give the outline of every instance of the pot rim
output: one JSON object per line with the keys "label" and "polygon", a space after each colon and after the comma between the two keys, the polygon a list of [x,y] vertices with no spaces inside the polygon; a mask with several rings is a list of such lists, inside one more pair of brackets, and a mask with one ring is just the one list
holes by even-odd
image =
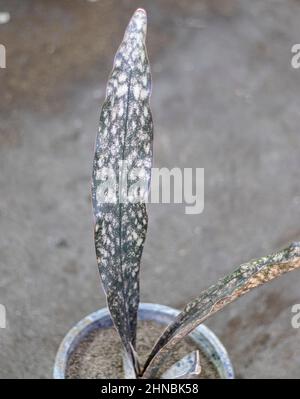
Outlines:
{"label": "pot rim", "polygon": [[[100,328],[112,327],[113,325],[108,308],[103,308],[86,316],[73,326],[65,336],[60,345],[57,352],[54,365],[53,374],[53,379],[65,379],[67,365],[71,354],[81,341],[85,337],[98,326]],[[221,379],[234,379],[234,371],[231,361],[225,348],[216,335],[205,325],[201,324],[189,335],[192,340],[198,344],[201,349],[205,353],[215,366]],[[138,320],[152,320],[165,325],[169,324],[181,311],[164,305],[149,303],[140,303],[138,313]]]}

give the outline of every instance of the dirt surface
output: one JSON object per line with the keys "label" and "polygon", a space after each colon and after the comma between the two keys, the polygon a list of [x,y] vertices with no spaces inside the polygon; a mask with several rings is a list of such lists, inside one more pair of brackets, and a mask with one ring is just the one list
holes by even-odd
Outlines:
{"label": "dirt surface", "polygon": [[[117,378],[124,378],[122,362],[122,348],[119,337],[114,329],[101,329],[93,332],[78,346],[71,356],[68,367],[67,374],[67,378],[72,379],[94,379]],[[137,352],[142,364],[146,361],[147,357],[160,334],[164,331],[165,327],[153,322],[147,321],[143,321],[139,323],[137,338]],[[188,339],[182,341],[170,355],[160,372],[162,373],[186,355],[196,350],[199,350],[198,346],[194,344],[192,340]],[[201,373],[199,379],[207,379],[218,378],[218,375],[213,365],[201,351],[200,354]]]}
{"label": "dirt surface", "polygon": [[[153,75],[152,105],[155,127],[155,167],[203,167],[205,171],[205,204],[203,214],[186,216],[182,205],[149,205],[149,227],[142,267],[141,299],[145,302],[154,302],[179,307],[242,262],[263,255],[300,238],[300,160],[299,111],[300,71],[291,67],[291,46],[300,42],[300,2],[295,0],[222,0],[204,1],[194,0],[112,1],[62,0],[34,1],[0,0],[0,11],[10,12],[10,22],[0,25],[0,42],[7,47],[7,69],[0,69],[1,101],[0,106],[0,301],[7,309],[7,328],[0,330],[0,378],[51,378],[55,354],[61,340],[70,327],[87,314],[105,305],[105,299],[100,287],[94,252],[90,196],[90,182],[94,140],[107,77],[125,26],[135,8],[145,7],[148,13],[149,25],[147,42]],[[291,327],[291,306],[299,301],[300,272],[294,272],[240,300],[207,322],[227,347],[238,375],[243,378],[268,377],[300,378],[300,331]]]}

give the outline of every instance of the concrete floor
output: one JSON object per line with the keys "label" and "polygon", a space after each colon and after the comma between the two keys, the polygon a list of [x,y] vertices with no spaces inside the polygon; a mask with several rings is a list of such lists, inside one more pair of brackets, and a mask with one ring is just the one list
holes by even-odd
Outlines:
{"label": "concrete floor", "polygon": [[[64,0],[32,1],[0,0],[0,11],[10,11],[11,21],[0,26],[0,41],[7,46],[7,68],[0,70],[1,99],[0,114],[0,301],[7,309],[7,329],[0,329],[0,378],[50,378],[57,346],[69,328],[88,313],[105,305],[105,299],[100,287],[94,252],[90,196],[90,181],[94,139],[107,76],[127,22],[135,8],[144,6],[149,13],[148,46],[154,81],[152,104],[155,126],[155,167],[205,167],[205,208],[203,213],[195,216],[185,215],[183,205],[149,205],[149,228],[142,266],[142,300],[179,307],[238,264],[270,252],[300,238],[300,162],[299,111],[300,71],[290,68],[291,46],[300,41],[300,2],[295,0],[222,0],[106,1]],[[300,272],[294,272],[243,298],[207,322],[227,347],[238,376],[242,378],[271,377],[300,378],[300,331],[291,327],[291,306],[299,301]]]}

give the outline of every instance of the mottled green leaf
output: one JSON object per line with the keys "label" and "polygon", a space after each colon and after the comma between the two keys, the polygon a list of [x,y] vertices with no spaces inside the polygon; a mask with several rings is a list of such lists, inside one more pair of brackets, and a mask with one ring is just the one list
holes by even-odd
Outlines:
{"label": "mottled green leaf", "polygon": [[242,265],[232,273],[221,279],[217,283],[206,290],[197,298],[189,303],[173,322],[167,328],[155,345],[145,365],[143,376],[145,378],[156,378],[167,354],[181,339],[187,335],[206,319],[233,301],[249,291],[287,272],[300,267],[300,243],[293,243],[287,248],[274,254],[251,261]]}
{"label": "mottled green leaf", "polygon": [[96,140],[92,184],[92,195],[95,224],[95,242],[97,261],[111,316],[125,348],[133,359],[132,347],[135,348],[137,315],[139,300],[139,269],[147,228],[147,215],[145,201],[150,185],[153,131],[151,112],[149,106],[149,100],[151,89],[151,77],[145,42],[147,21],[145,11],[138,8],[130,21],[121,44],[116,54],[113,69],[107,85],[106,97],[101,111],[99,129]]}

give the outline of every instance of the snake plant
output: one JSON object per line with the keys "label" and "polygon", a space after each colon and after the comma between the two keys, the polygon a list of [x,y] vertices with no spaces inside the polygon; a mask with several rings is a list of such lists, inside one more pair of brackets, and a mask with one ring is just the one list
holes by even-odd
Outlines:
{"label": "snake plant", "polygon": [[145,363],[141,365],[136,350],[137,313],[139,304],[139,275],[141,259],[147,230],[147,221],[146,201],[150,188],[153,136],[153,124],[149,102],[151,91],[151,75],[145,42],[147,23],[145,10],[137,9],[129,22],[122,42],[116,54],[112,71],[108,81],[105,100],[101,111],[99,129],[96,139],[92,181],[92,197],[94,217],[94,233],[97,262],[111,317],[122,342],[124,350],[123,362],[126,376],[130,378],[175,378],[200,373],[199,353],[197,351],[186,355],[183,359],[161,375],[161,368],[167,356],[177,343],[189,334],[202,322],[228,304],[254,288],[300,266],[300,243],[293,243],[287,248],[271,255],[242,264],[234,271],[200,294],[198,298],[190,302],[174,321],[166,329],[157,341]]}

